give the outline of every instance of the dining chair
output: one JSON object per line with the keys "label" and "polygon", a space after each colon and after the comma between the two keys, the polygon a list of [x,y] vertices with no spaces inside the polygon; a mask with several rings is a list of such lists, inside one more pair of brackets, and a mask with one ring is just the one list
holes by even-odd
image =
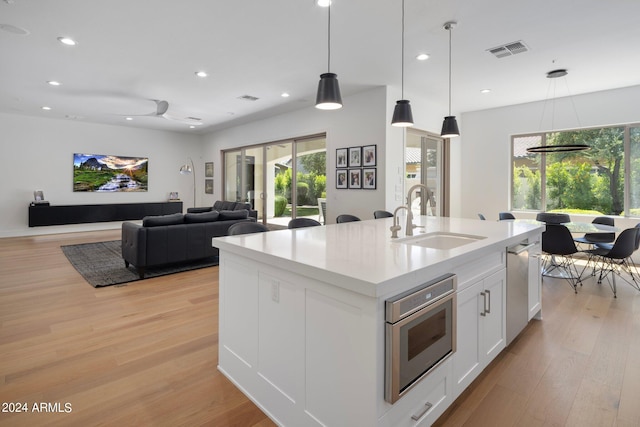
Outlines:
{"label": "dining chair", "polygon": [[548,224],[559,224],[571,222],[570,216],[568,214],[562,213],[545,212],[541,212],[536,215],[536,220]]}
{"label": "dining chair", "polygon": [[[596,243],[611,243],[615,241],[615,232],[608,233],[587,233],[583,236],[574,238],[574,241],[577,243],[589,245],[593,245]],[[595,218],[592,222],[592,224],[598,224],[611,226],[615,226],[614,218],[604,216],[600,216]]]}
{"label": "dining chair", "polygon": [[338,223],[344,223],[349,222],[362,221],[358,217],[353,215],[347,214],[342,214],[337,216],[336,221]]}
{"label": "dining chair", "polygon": [[[610,250],[597,245],[592,249],[586,251],[598,256],[601,263],[600,270],[600,275],[598,279],[598,284],[602,283],[602,279],[606,278],[613,292],[615,298],[617,298],[616,276],[620,277],[626,282],[639,291],[640,291],[640,285],[632,273],[631,266],[629,262],[631,256],[637,247],[636,244],[640,232],[640,228],[636,226],[622,231],[615,240]],[[631,275],[631,282],[622,275],[623,271]],[[612,279],[608,280],[610,274]]]}
{"label": "dining chair", "polygon": [[480,220],[486,220],[486,217],[481,213],[479,213],[477,214]]}
{"label": "dining chair", "polygon": [[[545,258],[543,264],[543,275],[565,279],[577,294],[577,284],[582,285],[580,276],[575,265],[573,255],[579,252],[577,248],[570,232],[566,226],[558,224],[552,224],[548,223],[545,230],[542,234],[542,250],[545,254]],[[558,276],[551,274],[554,271],[558,271]]]}
{"label": "dining chair", "polygon": [[499,215],[499,220],[509,220],[516,219],[514,215],[512,213],[508,212],[500,212]]}
{"label": "dining chair", "polygon": [[393,217],[393,213],[389,212],[385,210],[377,210],[373,212],[374,218],[374,219],[378,219],[382,218]]}
{"label": "dining chair", "polygon": [[235,235],[249,234],[251,233],[266,232],[270,230],[264,225],[260,223],[254,222],[240,222],[234,224],[229,227],[228,232],[228,236]]}
{"label": "dining chair", "polygon": [[317,226],[321,226],[322,224],[318,221],[315,220],[311,218],[302,217],[300,218],[296,218],[289,221],[288,225],[288,229],[293,229],[307,227]]}

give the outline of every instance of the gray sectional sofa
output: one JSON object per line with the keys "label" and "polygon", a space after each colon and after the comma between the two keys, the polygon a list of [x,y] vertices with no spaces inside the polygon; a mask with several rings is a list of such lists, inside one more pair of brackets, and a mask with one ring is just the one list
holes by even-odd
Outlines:
{"label": "gray sectional sofa", "polygon": [[123,222],[122,227],[122,255],[126,266],[132,265],[136,267],[140,278],[144,278],[146,268],[190,261],[218,256],[218,249],[213,247],[211,238],[215,237],[226,236],[228,228],[233,224],[240,222],[255,221],[246,209],[216,211],[179,213],[169,215],[144,217],[142,225],[132,222]]}
{"label": "gray sectional sofa", "polygon": [[221,212],[222,211],[247,210],[249,214],[249,216],[257,220],[257,211],[252,209],[251,205],[249,203],[226,201],[219,201],[221,200],[215,202],[213,206],[205,207],[200,207],[188,208],[187,211],[189,213],[201,213],[215,211]]}

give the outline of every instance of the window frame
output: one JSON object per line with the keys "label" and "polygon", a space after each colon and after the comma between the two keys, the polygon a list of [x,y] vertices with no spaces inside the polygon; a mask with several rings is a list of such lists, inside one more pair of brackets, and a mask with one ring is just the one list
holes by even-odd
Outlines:
{"label": "window frame", "polygon": [[631,215],[631,159],[631,129],[640,127],[640,123],[628,123],[557,130],[533,132],[510,135],[510,155],[509,174],[510,178],[509,193],[509,204],[510,210],[524,212],[545,212],[547,204],[546,192],[547,156],[542,153],[540,163],[540,210],[532,209],[518,209],[514,207],[514,194],[513,190],[514,176],[514,162],[515,142],[518,138],[533,137],[540,137],[541,145],[546,145],[547,141],[547,135],[553,133],[571,132],[598,129],[619,128],[623,128],[623,148],[624,146],[623,159],[624,170],[623,177],[624,181],[623,192],[623,213],[617,216],[628,218],[639,218],[640,214],[635,215]]}

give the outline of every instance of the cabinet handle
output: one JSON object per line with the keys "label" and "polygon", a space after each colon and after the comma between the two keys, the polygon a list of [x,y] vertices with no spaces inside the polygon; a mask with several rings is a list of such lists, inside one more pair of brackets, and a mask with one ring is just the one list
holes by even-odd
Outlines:
{"label": "cabinet handle", "polygon": [[416,413],[411,416],[412,420],[417,421],[422,417],[432,408],[432,404],[428,402],[426,402],[424,407],[421,409]]}
{"label": "cabinet handle", "polygon": [[487,310],[486,312],[487,302],[487,295],[485,291],[483,291],[479,294],[482,296],[483,296],[483,311],[479,314],[482,316],[486,316]]}
{"label": "cabinet handle", "polygon": [[486,293],[488,297],[488,309],[486,309],[486,313],[490,314],[491,312],[491,301],[490,290],[485,290]]}

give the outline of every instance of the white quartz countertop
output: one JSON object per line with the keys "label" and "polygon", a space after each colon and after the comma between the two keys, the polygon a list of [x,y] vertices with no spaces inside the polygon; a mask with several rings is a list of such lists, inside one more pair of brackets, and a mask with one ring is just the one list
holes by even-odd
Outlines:
{"label": "white quartz countertop", "polygon": [[421,216],[414,218],[414,224],[421,227],[414,229],[414,237],[422,233],[449,232],[486,237],[452,249],[435,249],[402,243],[405,237],[405,216],[400,216],[399,221],[402,227],[398,239],[392,239],[389,228],[393,223],[393,218],[387,218],[304,228],[272,231],[245,235],[214,238],[211,243],[223,252],[233,253],[286,270],[327,281],[351,290],[371,296],[378,296],[380,288],[391,281],[397,280],[418,270],[439,266],[445,268],[447,263],[470,261],[491,250],[500,250],[540,233],[544,230],[544,225],[504,221],[485,221],[470,219]]}

